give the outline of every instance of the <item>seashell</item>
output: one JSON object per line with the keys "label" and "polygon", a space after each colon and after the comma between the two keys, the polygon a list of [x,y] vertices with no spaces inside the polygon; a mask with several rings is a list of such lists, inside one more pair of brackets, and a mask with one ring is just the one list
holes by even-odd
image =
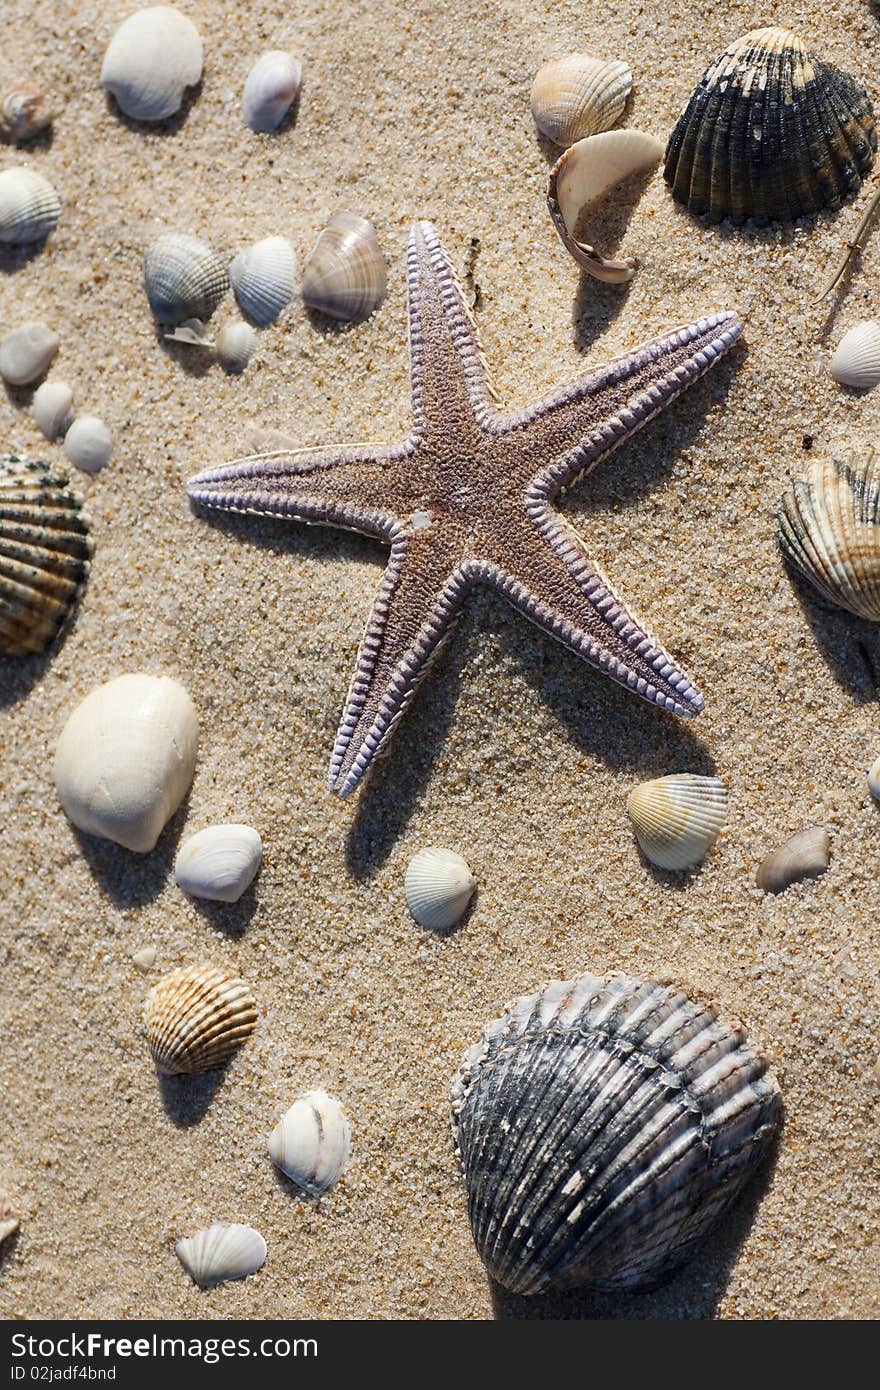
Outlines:
{"label": "seashell", "polygon": [[56,226],[60,216],[60,202],[53,186],[42,174],[26,167],[15,167],[0,172],[0,243],[27,245],[40,242],[49,236]]}
{"label": "seashell", "polygon": [[348,212],[341,212],[334,215],[317,239],[304,268],[302,287],[302,299],[309,308],[341,321],[351,321],[369,316],[384,297],[387,284],[387,267],[374,227],[367,220]]}
{"label": "seashell", "polygon": [[89,559],[92,551],[87,520],[81,513],[79,500],[68,490],[66,477],[54,474],[44,462],[28,462],[13,455],[0,456],[0,655],[13,656],[45,651],[71,615],[89,571]]}
{"label": "seashell", "polygon": [[92,473],[98,472],[109,462],[113,449],[112,440],[102,420],[94,416],[81,416],[74,420],[66,433],[64,441],[64,450],[67,457],[81,471]]}
{"label": "seashell", "polygon": [[238,254],[231,263],[229,277],[237,300],[242,311],[259,326],[265,326],[274,321],[291,300],[295,290],[295,262],[293,250],[288,240],[279,236],[272,236],[260,241]]}
{"label": "seashell", "polygon": [[0,138],[12,143],[26,141],[35,137],[51,125],[53,117],[52,107],[40,87],[34,83],[16,79],[7,83],[0,92]]}
{"label": "seashell", "polygon": [[229,288],[227,269],[221,257],[206,243],[199,238],[178,233],[165,233],[156,238],[145,250],[143,268],[144,287],[152,313],[159,323],[173,325],[194,319],[205,321],[210,317]]}
{"label": "seashell", "polygon": [[214,340],[200,319],[194,318],[184,321],[172,329],[164,332],[163,337],[168,340],[209,349],[214,347]]}
{"label": "seashell", "polygon": [[266,1241],[258,1231],[248,1225],[238,1224],[216,1223],[210,1227],[175,1243],[175,1252],[184,1268],[196,1283],[203,1287],[210,1287],[221,1282],[249,1276],[261,1268],[267,1257]]}
{"label": "seashell", "polygon": [[858,324],[846,333],[833,354],[830,365],[831,374],[838,383],[861,389],[870,389],[880,384],[880,324],[876,321],[866,321]]}
{"label": "seashell", "polygon": [[792,837],[780,847],[766,856],[757,870],[756,881],[757,887],[766,893],[779,893],[791,885],[804,879],[818,877],[827,870],[830,860],[830,842],[827,830],[820,826],[811,826]]}
{"label": "seashell", "polygon": [[869,449],[864,463],[851,463],[840,460],[816,458],[809,467],[805,478],[794,480],[782,496],[777,511],[778,539],[785,559],[831,603],[870,621],[880,621],[880,460],[875,450]]}
{"label": "seashell", "polygon": [[301,1096],[281,1119],[269,1138],[268,1151],[272,1162],[303,1190],[316,1195],[324,1192],[335,1185],[347,1167],[351,1149],[351,1127],[338,1100],[330,1097],[321,1089]]}
{"label": "seashell", "polygon": [[203,965],[190,965],[176,970],[165,976],[153,987],[146,1001],[144,1018],[150,1050],[158,1071],[164,1075],[189,1074],[215,1069],[226,1063],[254,1031],[258,1015],[256,1005],[246,984],[226,969]]}
{"label": "seashell", "polygon": [[279,126],[298,97],[301,81],[301,65],[292,55],[284,51],[273,50],[264,54],[251,69],[246,80],[242,102],[242,115],[245,125],[255,132],[272,132]]}
{"label": "seashell", "polygon": [[584,206],[600,198],[611,188],[631,176],[652,171],[662,156],[663,145],[650,135],[635,130],[622,130],[593,135],[579,141],[566,150],[550,171],[547,198],[551,218],[563,244],[578,264],[596,278],[607,283],[622,283],[631,279],[637,263],[631,258],[620,261],[607,260],[592,246],[575,238],[575,229]]}
{"label": "seashell", "polygon": [[180,111],[186,89],[199,83],[202,74],[203,50],[200,35],[191,21],[173,6],[155,6],[136,11],[116,29],[105,53],[101,71],[101,85],[113,95],[124,114],[135,121],[158,122]]}
{"label": "seashell", "polygon": [[419,852],[409,861],[404,880],[404,891],[407,905],[412,916],[419,925],[437,931],[447,930],[459,921],[464,914],[476,888],[476,883],[466,862],[460,855],[448,849],[429,847]]}
{"label": "seashell", "polygon": [[137,853],[152,851],[165,824],[178,808],[191,783],[197,758],[198,718],[190,697],[181,685],[168,677],[127,673],[93,690],[70,714],[59,739],[55,756],[55,783],[64,812],[79,830],[107,838]]}
{"label": "seashell", "polygon": [[256,830],[244,824],[223,824],[211,826],[189,837],[182,846],[175,861],[175,880],[184,891],[198,898],[233,903],[238,901],[254,879],[260,866],[262,854],[262,842]]}
{"label": "seashell", "polygon": [[251,325],[241,320],[234,320],[224,324],[217,337],[217,358],[227,372],[239,372],[247,366],[256,350],[257,342],[257,333]]}
{"label": "seashell", "polygon": [[46,438],[52,440],[65,434],[71,421],[73,408],[73,392],[69,385],[62,381],[46,381],[38,388],[33,398],[32,409],[35,421]]}
{"label": "seashell", "polygon": [[20,1222],[18,1217],[15,1213],[11,1200],[7,1192],[0,1188],[0,1245],[19,1228]]}
{"label": "seashell", "polygon": [[8,332],[0,341],[0,376],[9,384],[15,386],[27,385],[35,381],[47,371],[59,348],[59,337],[42,322],[35,321],[24,324]]}
{"label": "seashell", "polygon": [[133,953],[132,960],[137,969],[143,973],[148,973],[155,965],[158,953],[157,948],[153,945],[148,945]]}
{"label": "seashell", "polygon": [[608,1290],[647,1287],[690,1256],[704,1233],[730,1205],[765,1156],[780,1119],[779,1087],[765,1060],[747,1045],[741,1024],[726,1025],[680,990],[633,978],[585,974],[515,1002],[466,1056],[452,1090],[453,1134],[464,1177],[475,1244],[492,1278],[516,1294],[575,1287]]}
{"label": "seashell", "polygon": [[677,871],[697,866],[704,858],[726,825],[728,794],[725,784],[718,778],[692,774],[673,774],[644,782],[633,789],[627,799],[627,808],[640,848],[650,862],[663,869]]}
{"label": "seashell", "polygon": [[870,793],[876,800],[880,801],[880,757],[878,757],[872,765],[867,774],[867,780]]}
{"label": "seashell", "polygon": [[567,146],[583,138],[606,131],[615,124],[622,114],[631,91],[633,78],[630,67],[623,61],[598,59],[583,53],[573,53],[546,63],[537,73],[531,91],[531,111],[538,129],[557,145]]}
{"label": "seashell", "polygon": [[694,213],[716,222],[729,217],[736,226],[753,217],[756,223],[787,222],[836,207],[859,187],[872,162],[877,143],[872,107],[864,88],[855,79],[815,57],[792,31],[775,26],[752,31],[735,42],[706,70],[673,131],[666,150],[664,174],[674,197]]}

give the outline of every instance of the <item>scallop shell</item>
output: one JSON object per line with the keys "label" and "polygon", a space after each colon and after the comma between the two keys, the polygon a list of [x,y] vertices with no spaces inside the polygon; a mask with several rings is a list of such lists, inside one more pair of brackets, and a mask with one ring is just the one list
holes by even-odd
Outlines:
{"label": "scallop shell", "polygon": [[256,830],[244,824],[221,824],[210,826],[189,837],[178,852],[174,870],[176,882],[186,892],[198,898],[232,903],[237,902],[252,882],[259,870],[262,854],[262,842]]}
{"label": "scallop shell", "polygon": [[828,832],[823,826],[812,826],[793,836],[781,846],[766,856],[759,867],[756,876],[756,884],[763,892],[775,894],[804,879],[818,877],[827,870],[830,860],[830,842]]}
{"label": "scallop shell", "polygon": [[563,244],[578,264],[598,280],[608,283],[624,283],[632,278],[636,263],[630,258],[620,261],[607,260],[590,244],[578,241],[574,234],[579,217],[584,207],[604,195],[608,190],[628,177],[653,170],[662,156],[663,145],[650,135],[635,130],[619,130],[590,136],[574,144],[566,150],[550,171],[547,198],[550,215]]}
{"label": "scallop shell", "polygon": [[17,656],[46,649],[69,618],[89,573],[89,559],[92,552],[87,523],[76,497],[69,492],[65,476],[54,474],[44,462],[28,462],[13,455],[0,456],[0,655]]}
{"label": "scallop shell", "polygon": [[794,480],[781,498],[777,511],[778,539],[785,558],[831,603],[870,621],[880,621],[880,456],[871,448],[864,463],[851,463],[835,459],[815,458],[803,479]]}
{"label": "scallop shell", "polygon": [[876,321],[865,321],[856,325],[845,334],[832,357],[830,365],[831,374],[838,383],[861,389],[870,389],[880,384],[880,324]]}
{"label": "scallop shell", "polygon": [[217,357],[226,372],[240,372],[246,367],[253,357],[257,344],[257,333],[250,324],[238,318],[223,325],[217,337],[216,345]]}
{"label": "scallop shell", "polygon": [[59,348],[59,336],[41,322],[35,321],[23,324],[7,333],[0,341],[0,375],[9,385],[22,386],[31,384],[47,371]]}
{"label": "scallop shell", "polygon": [[198,718],[187,691],[173,679],[143,674],[125,674],[93,690],[70,714],[59,739],[55,756],[55,783],[60,802],[69,819],[82,831],[104,837],[138,853],[152,851],[165,824],[176,811],[192,782],[197,752]]}
{"label": "scallop shell", "polygon": [[476,883],[464,858],[452,850],[430,847],[419,852],[409,862],[404,879],[404,892],[409,911],[418,924],[429,929],[440,931],[447,930],[462,918],[475,891]]}
{"label": "scallop shell", "polygon": [[818,59],[792,31],[774,26],[750,32],[735,42],[706,70],[669,139],[664,173],[674,197],[694,213],[718,221],[728,217],[737,226],[752,217],[757,223],[790,222],[828,208],[835,209],[859,187],[878,146],[871,103],[863,87],[855,79]]}
{"label": "scallop shell", "polygon": [[632,88],[632,71],[624,61],[599,59],[582,53],[574,53],[548,62],[536,73],[531,92],[532,115],[539,130],[557,145],[567,146],[583,138],[609,130],[621,116]]}
{"label": "scallop shell", "polygon": [[293,250],[288,240],[278,235],[263,239],[241,252],[233,259],[229,271],[229,277],[238,303],[243,312],[259,326],[265,326],[273,322],[292,299],[295,291],[295,262]]}
{"label": "scallop shell", "polygon": [[676,774],[646,781],[632,790],[627,798],[627,809],[638,842],[645,856],[655,865],[666,870],[678,871],[694,867],[702,861],[726,825],[728,794],[725,784],[718,778],[692,774]]}
{"label": "scallop shell", "polygon": [[269,1138],[268,1151],[272,1162],[300,1187],[309,1193],[320,1194],[335,1185],[347,1167],[351,1149],[351,1127],[339,1101],[329,1096],[321,1089],[301,1096],[281,1119]]}
{"label": "scallop shell", "polygon": [[16,167],[0,171],[0,243],[23,245],[35,244],[47,238],[55,228],[60,217],[61,205],[54,187],[42,174],[25,167]]}
{"label": "scallop shell", "polygon": [[726,1025],[680,990],[625,977],[585,974],[516,1001],[467,1054],[453,1088],[453,1132],[466,1186],[470,1221],[477,1248],[492,1278],[517,1295],[574,1287],[608,1290],[647,1287],[691,1255],[704,1233],[730,1205],[765,1156],[779,1121],[779,1088],[764,1059],[748,1046],[740,1024]]}
{"label": "scallop shell", "polygon": [[175,970],[158,981],[147,998],[144,1017],[150,1051],[159,1072],[166,1075],[195,1073],[215,1069],[226,1063],[254,1031],[257,1020],[257,1008],[248,986],[226,969],[203,965],[191,965]]}
{"label": "scallop shell", "polygon": [[0,1245],[19,1228],[20,1222],[7,1192],[0,1188]]}
{"label": "scallop shell", "polygon": [[304,268],[302,287],[302,298],[307,306],[337,320],[348,321],[368,317],[383,299],[387,284],[387,266],[374,228],[368,220],[347,212],[340,212],[332,217],[326,228],[320,233]]}
{"label": "scallop shell", "polygon": [[203,60],[202,42],[194,23],[172,6],[155,6],[135,11],[116,29],[105,53],[101,71],[101,83],[114,97],[122,111],[131,119],[146,122],[161,121],[177,113],[181,107],[186,89],[196,85],[201,80]]}
{"label": "scallop shell", "polygon": [[145,250],[143,268],[144,287],[152,313],[159,323],[176,325],[190,319],[208,320],[229,288],[229,278],[224,261],[208,244],[196,237],[178,233],[165,233],[156,238]]}
{"label": "scallop shell", "polygon": [[81,416],[74,420],[67,431],[64,441],[64,450],[67,457],[76,467],[85,472],[92,473],[100,471],[109,461],[112,455],[113,447],[112,440],[102,420],[95,416]]}
{"label": "scallop shell", "polygon": [[0,92],[0,137],[10,142],[22,142],[34,138],[50,126],[53,118],[52,107],[42,90],[37,84],[17,79],[6,83]]}
{"label": "scallop shell", "polygon": [[280,125],[298,97],[301,81],[301,65],[289,52],[273,50],[263,55],[251,69],[246,80],[242,102],[242,115],[244,122],[252,131],[265,133],[273,131]]}
{"label": "scallop shell", "polygon": [[196,1283],[203,1287],[210,1287],[221,1282],[249,1276],[261,1268],[267,1258],[267,1246],[264,1238],[255,1228],[241,1224],[216,1223],[210,1227],[175,1243],[175,1252],[184,1268]]}
{"label": "scallop shell", "polygon": [[47,439],[53,440],[66,432],[71,421],[73,408],[73,393],[68,383],[61,381],[46,381],[38,388],[33,398],[32,407],[34,418],[41,431]]}

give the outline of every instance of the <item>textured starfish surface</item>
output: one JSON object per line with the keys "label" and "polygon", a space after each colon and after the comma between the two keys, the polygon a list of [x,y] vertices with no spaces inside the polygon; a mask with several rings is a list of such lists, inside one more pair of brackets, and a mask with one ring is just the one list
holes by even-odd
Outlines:
{"label": "textured starfish surface", "polygon": [[390,447],[361,446],[262,453],[202,472],[189,483],[189,496],[200,506],[349,528],[390,542],[391,555],[365,634],[331,761],[330,786],[342,795],[351,794],[382,749],[459,613],[465,594],[476,583],[492,584],[529,619],[639,696],[680,715],[697,714],[704,705],[700,694],[653,637],[625,607],[551,501],[706,372],[736,340],[743,326],[732,312],[717,313],[655,339],[509,416],[498,412],[475,330],[448,258],[432,225],[421,222],[412,231],[407,252],[413,424],[408,440]]}

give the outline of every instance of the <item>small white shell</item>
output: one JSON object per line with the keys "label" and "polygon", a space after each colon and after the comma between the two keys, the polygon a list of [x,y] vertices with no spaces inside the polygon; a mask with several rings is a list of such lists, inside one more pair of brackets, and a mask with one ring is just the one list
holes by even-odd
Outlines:
{"label": "small white shell", "polygon": [[261,1268],[267,1257],[266,1241],[258,1231],[248,1225],[238,1224],[216,1223],[210,1227],[175,1243],[175,1252],[183,1267],[196,1283],[203,1287],[209,1287],[221,1282],[249,1276]]}
{"label": "small white shell", "polygon": [[64,452],[68,459],[80,470],[91,473],[99,472],[108,463],[113,451],[112,440],[102,420],[94,416],[81,416],[74,420],[64,437]]}
{"label": "small white shell", "polygon": [[57,193],[51,183],[41,174],[29,168],[15,167],[0,172],[0,242],[20,245],[33,244],[44,240],[54,229],[59,219],[61,208]]}
{"label": "small white shell", "polygon": [[292,55],[284,51],[273,50],[264,54],[251,69],[246,80],[242,102],[242,115],[245,125],[255,132],[272,132],[279,126],[298,96],[301,80],[301,65]]}
{"label": "small white shell", "polygon": [[173,341],[206,349],[214,348],[214,340],[201,320],[197,318],[191,318],[184,321],[173,328],[164,332],[163,337],[169,341]]}
{"label": "small white shell", "polygon": [[47,371],[59,348],[59,337],[42,322],[28,322],[10,331],[0,341],[0,375],[9,385],[20,386],[32,383]]}
{"label": "small white shell", "polygon": [[248,365],[256,349],[257,343],[257,332],[251,325],[239,319],[225,323],[217,336],[216,344],[217,358],[227,372],[240,372]]}
{"label": "small white shell", "polygon": [[203,59],[202,42],[194,23],[172,6],[155,6],[136,11],[117,28],[105,52],[101,72],[101,85],[111,92],[123,112],[131,119],[147,122],[157,122],[173,115],[180,109],[186,89],[197,84],[201,78]]}
{"label": "small white shell", "polygon": [[344,1172],[350,1158],[351,1144],[351,1127],[339,1102],[320,1089],[303,1095],[283,1116],[268,1140],[268,1151],[273,1163],[301,1188],[313,1194],[322,1193],[334,1185]]}
{"label": "small white shell", "polygon": [[531,107],[534,120],[539,130],[556,144],[567,146],[580,139],[608,130],[621,116],[632,88],[632,71],[624,61],[599,59],[583,53],[573,53],[546,63],[537,73],[531,90]]}
{"label": "small white shell", "polygon": [[728,794],[725,784],[719,778],[692,774],[675,774],[643,782],[631,791],[627,800],[627,809],[641,850],[652,863],[665,870],[678,871],[694,867],[701,862],[726,825]]}
{"label": "small white shell", "polygon": [[872,765],[867,774],[867,780],[870,793],[876,800],[880,801],[880,757],[878,757]]}
{"label": "small white shell", "polygon": [[437,931],[447,930],[460,920],[466,910],[476,888],[476,883],[466,862],[459,854],[444,848],[429,847],[416,854],[409,862],[404,879],[404,893],[409,910],[418,925]]}
{"label": "small white shell", "polygon": [[137,969],[143,973],[148,973],[154,966],[156,962],[158,953],[156,946],[152,945],[148,945],[136,951],[132,956],[132,960]]}
{"label": "small white shell", "polygon": [[763,892],[775,894],[804,879],[818,877],[826,871],[830,862],[830,841],[828,831],[823,826],[811,826],[795,835],[764,858],[756,873],[756,884]]}
{"label": "small white shell", "polygon": [[15,1213],[8,1193],[0,1188],[0,1245],[19,1228],[20,1222],[18,1217]]}
{"label": "small white shell", "polygon": [[304,269],[302,285],[302,298],[307,306],[337,320],[348,321],[367,317],[381,302],[387,288],[387,266],[374,228],[369,221],[349,212],[341,212],[333,216],[316,241]]}
{"label": "small white shell", "polygon": [[838,383],[865,390],[870,389],[880,384],[880,323],[870,320],[859,323],[846,333],[833,354],[830,365],[831,374]]}
{"label": "small white shell", "polygon": [[52,440],[66,433],[71,420],[73,408],[73,393],[71,387],[64,381],[46,381],[38,388],[33,398],[32,409],[35,421],[46,438]]}
{"label": "small white shell", "polygon": [[163,827],[178,807],[190,785],[195,768],[198,734],[198,717],[186,689],[170,678],[127,673],[93,690],[70,715],[59,738],[55,756],[55,783],[60,802],[69,819],[82,831],[105,837],[141,854],[153,850]]}
{"label": "small white shell", "polygon": [[193,319],[208,320],[229,287],[227,268],[223,260],[206,242],[196,237],[178,233],[163,233],[145,248],[143,267],[143,283],[152,313],[159,323],[174,325]]}
{"label": "small white shell", "polygon": [[0,137],[10,142],[25,141],[35,137],[51,125],[53,117],[52,107],[41,88],[36,83],[13,79],[0,92]]}
{"label": "small white shell", "polygon": [[228,275],[241,310],[259,326],[265,326],[274,321],[291,300],[295,290],[295,257],[289,241],[281,236],[273,236],[264,239],[241,252],[232,260]]}
{"label": "small white shell", "polygon": [[232,903],[237,902],[252,882],[260,866],[263,844],[256,830],[244,824],[221,824],[209,827],[189,837],[178,852],[174,870],[176,882],[186,892],[198,898]]}

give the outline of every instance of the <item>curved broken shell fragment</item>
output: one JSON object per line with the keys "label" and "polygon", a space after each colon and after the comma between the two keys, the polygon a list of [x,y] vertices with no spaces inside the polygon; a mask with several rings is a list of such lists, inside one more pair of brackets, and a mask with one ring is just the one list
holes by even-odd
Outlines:
{"label": "curved broken shell fragment", "polygon": [[651,171],[658,165],[663,153],[663,143],[648,134],[632,130],[614,130],[586,137],[568,148],[552,168],[549,177],[547,200],[551,217],[563,244],[578,264],[595,278],[606,283],[624,283],[631,279],[636,267],[635,259],[629,258],[618,261],[607,259],[592,245],[577,240],[574,234],[578,219],[584,207],[600,198],[610,189],[630,176]]}
{"label": "curved broken shell fragment", "polygon": [[775,894],[804,879],[818,877],[826,871],[830,862],[830,843],[828,831],[822,826],[811,826],[799,832],[765,857],[757,870],[756,884],[763,892]]}
{"label": "curved broken shell fragment", "polygon": [[164,332],[163,337],[167,340],[208,349],[214,348],[215,343],[204,323],[199,318],[193,318],[184,321],[175,327]]}
{"label": "curved broken shell fragment", "polygon": [[14,1210],[12,1203],[7,1192],[0,1188],[0,1245],[19,1228],[20,1221]]}

